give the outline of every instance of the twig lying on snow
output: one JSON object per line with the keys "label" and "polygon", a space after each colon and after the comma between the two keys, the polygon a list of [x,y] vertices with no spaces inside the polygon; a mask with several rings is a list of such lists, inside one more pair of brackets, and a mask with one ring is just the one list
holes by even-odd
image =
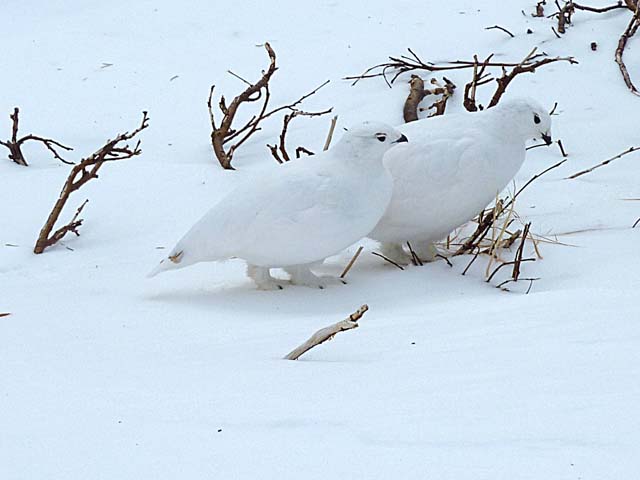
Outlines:
{"label": "twig lying on snow", "polygon": [[0,313],[0,317],[5,317],[11,315],[11,313]]}
{"label": "twig lying on snow", "polygon": [[9,115],[12,122],[12,134],[11,139],[4,141],[0,141],[0,145],[5,147],[10,151],[8,158],[19,165],[28,166],[28,164],[21,149],[22,145],[28,141],[32,141],[41,142],[53,155],[57,159],[67,164],[74,164],[64,159],[63,159],[57,151],[55,147],[68,151],[74,150],[52,139],[41,137],[31,134],[18,138],[19,120],[19,108],[15,106],[13,114]]}
{"label": "twig lying on snow", "polygon": [[505,28],[498,25],[493,25],[495,26],[487,27],[486,26],[485,30],[490,30],[495,29],[500,30],[504,32],[510,36],[511,38],[515,38],[515,35]]}
{"label": "twig lying on snow", "polygon": [[380,253],[376,252],[371,252],[372,254],[381,258],[401,270],[404,270],[404,267],[392,260]]}
{"label": "twig lying on snow", "polygon": [[368,310],[368,306],[365,304],[360,307],[357,311],[353,313],[347,318],[330,326],[324,328],[314,333],[308,340],[285,356],[284,359],[291,360],[296,360],[302,355],[314,347],[323,343],[328,340],[330,340],[338,333],[359,327],[358,321]]}
{"label": "twig lying on snow", "polygon": [[638,218],[634,223],[632,227],[633,228],[635,228],[639,223],[640,225],[640,218]]}
{"label": "twig lying on snow", "polygon": [[[328,84],[328,80],[310,92],[304,95],[294,102],[268,111],[270,97],[269,82],[277,69],[276,62],[276,54],[268,42],[264,44],[270,60],[270,65],[259,80],[255,83],[251,83],[232,73],[236,77],[240,79],[249,86],[233,99],[227,107],[225,97],[221,96],[218,106],[223,116],[218,126],[213,112],[212,99],[215,85],[211,86],[207,103],[212,130],[211,141],[214,153],[221,166],[226,169],[233,169],[231,163],[235,151],[256,132],[260,130],[260,123],[264,120],[276,113],[287,110],[292,113],[299,111],[297,107],[306,99]],[[234,128],[233,122],[241,104],[255,102],[264,99],[259,112],[251,117],[242,127]],[[235,142],[229,147],[225,147],[231,140]],[[326,112],[314,114],[318,115],[330,112],[331,108]]]}
{"label": "twig lying on snow", "polygon": [[148,119],[147,112],[143,112],[143,118],[140,126],[130,133],[126,132],[118,135],[112,140],[108,140],[105,145],[73,167],[63,187],[59,197],[40,232],[34,248],[34,253],[39,254],[62,239],[67,233],[72,232],[79,236],[77,229],[82,225],[83,219],[77,219],[88,200],[79,207],[71,221],[51,234],[54,227],[70,195],[92,179],[98,177],[97,173],[105,162],[109,162],[126,159],[139,155],[141,152],[139,139],[133,149],[126,145],[120,147],[121,142],[126,142],[132,139],[143,130],[148,127]]}
{"label": "twig lying on snow", "polygon": [[620,158],[627,154],[640,150],[640,147],[630,147],[630,148],[619,154],[602,162],[601,163],[589,168],[576,173],[570,176],[564,179],[574,179],[583,175],[591,172],[610,163],[615,160]]}

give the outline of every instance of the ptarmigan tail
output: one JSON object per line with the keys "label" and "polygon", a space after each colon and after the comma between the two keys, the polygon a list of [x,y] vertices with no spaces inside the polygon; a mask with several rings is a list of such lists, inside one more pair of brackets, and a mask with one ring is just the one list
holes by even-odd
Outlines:
{"label": "ptarmigan tail", "polygon": [[153,277],[160,273],[165,271],[170,270],[181,268],[188,265],[186,264],[181,264],[184,259],[184,251],[176,247],[170,254],[169,256],[160,261],[160,263],[151,271],[147,275],[148,279],[149,278]]}

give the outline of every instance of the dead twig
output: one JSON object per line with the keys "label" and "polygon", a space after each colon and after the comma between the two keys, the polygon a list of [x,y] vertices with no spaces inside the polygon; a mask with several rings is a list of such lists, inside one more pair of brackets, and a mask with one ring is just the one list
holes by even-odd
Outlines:
{"label": "dead twig", "polygon": [[[283,118],[283,124],[279,139],[279,145],[267,145],[273,156],[278,163],[283,163],[289,161],[291,158],[286,149],[286,137],[289,124],[295,117],[302,116],[313,117],[323,115],[331,112],[331,109],[319,112],[307,112],[299,110],[294,110],[290,113],[285,115]],[[308,154],[311,151],[299,146],[296,152],[303,151]],[[299,157],[298,153],[296,157]]]}
{"label": "dead twig", "polygon": [[387,262],[393,265],[399,269],[404,271],[404,267],[380,253],[376,252],[371,252],[372,254],[381,258]]}
{"label": "dead twig", "polygon": [[503,200],[498,200],[495,205],[488,214],[482,213],[478,222],[478,226],[472,234],[458,249],[452,256],[457,256],[468,253],[474,250],[485,237],[494,223],[504,210],[504,204]]}
{"label": "dead twig", "polygon": [[[438,64],[423,61],[413,50],[408,48],[409,55],[392,56],[388,57],[389,61],[372,66],[365,70],[361,75],[344,77],[345,80],[353,80],[352,86],[364,79],[382,77],[390,87],[401,74],[417,71],[423,71],[431,73],[454,70],[472,69],[477,68],[477,59],[473,61],[459,60]],[[578,63],[573,57],[548,57],[544,54],[528,55],[526,61],[522,61],[517,63],[505,62],[486,62],[486,67],[512,68],[519,67],[520,73],[533,71],[543,65],[561,61],[566,61],[573,64]],[[393,74],[390,79],[386,76],[393,72]]]}
{"label": "dead twig", "polygon": [[331,339],[337,334],[344,331],[353,329],[359,326],[358,322],[368,310],[368,306],[364,303],[360,308],[345,319],[315,332],[309,339],[286,355],[283,359],[290,360],[296,360],[302,355],[313,348]]}
{"label": "dead twig", "polygon": [[515,38],[515,35],[505,28],[498,25],[494,25],[494,26],[484,28],[486,29],[484,30],[489,30],[496,29],[504,32],[510,36],[511,38]]}
{"label": "dead twig", "polygon": [[143,116],[140,126],[131,132],[126,132],[118,135],[113,140],[109,140],[98,150],[73,167],[63,187],[59,197],[40,232],[34,248],[34,253],[39,254],[62,239],[69,232],[79,235],[77,228],[82,224],[83,220],[77,219],[88,200],[79,207],[71,221],[66,225],[58,229],[52,234],[51,233],[63,209],[71,194],[93,178],[98,178],[98,172],[105,162],[109,162],[127,159],[142,153],[139,140],[132,149],[126,144],[121,147],[122,143],[131,140],[143,130],[148,127],[148,117],[147,112],[143,112]]}
{"label": "dead twig", "polygon": [[300,158],[302,153],[307,154],[305,155],[312,156],[316,154],[314,152],[309,150],[302,146],[298,146],[295,152],[296,158]]}
{"label": "dead twig", "polygon": [[412,75],[410,83],[410,91],[403,108],[403,117],[406,123],[417,120],[418,118],[418,108],[420,103],[426,96],[433,95],[438,95],[442,96],[426,109],[420,109],[421,111],[435,109],[428,117],[436,116],[444,114],[447,103],[455,91],[456,87],[449,79],[443,76],[443,84],[440,84],[434,77],[429,81],[434,87],[429,89],[425,89],[424,81],[418,75]]}
{"label": "dead twig", "polygon": [[640,10],[637,4],[634,13],[627,27],[620,37],[615,53],[615,60],[618,65],[624,81],[631,92],[635,95],[640,96],[640,93],[635,86],[631,79],[623,59],[623,53],[630,38],[634,36],[640,26]]}
{"label": "dead twig", "polygon": [[4,317],[9,316],[12,314],[10,313],[0,313],[0,317]]}
{"label": "dead twig", "polygon": [[[516,260],[512,261],[502,263],[496,267],[494,271],[490,274],[486,280],[487,283],[489,283],[498,271],[507,266],[516,264]],[[525,262],[536,261],[536,259],[534,258],[528,258],[526,259],[521,259],[520,258],[519,263]]]}
{"label": "dead twig", "polygon": [[405,101],[403,109],[403,116],[405,123],[418,120],[417,108],[426,95],[424,81],[417,75],[411,75],[411,79],[409,83],[410,89],[409,95]]}
{"label": "dead twig", "polygon": [[331,144],[336,125],[337,123],[338,117],[337,115],[332,118],[329,131],[323,147],[323,151],[327,151],[329,148]]}
{"label": "dead twig", "polygon": [[408,242],[406,242],[412,258],[412,263],[416,266],[422,266],[425,264],[424,263],[415,252],[412,248],[410,242],[406,241]]}
{"label": "dead twig", "polygon": [[27,162],[22,151],[22,146],[25,142],[30,141],[40,142],[52,153],[55,158],[66,164],[72,164],[74,163],[63,159],[56,149],[56,147],[67,151],[74,149],[66,146],[55,140],[38,136],[31,134],[18,138],[19,122],[19,108],[15,106],[13,113],[9,115],[12,122],[12,134],[10,139],[6,141],[0,141],[0,145],[6,147],[9,151],[8,158],[19,165],[28,166]]}
{"label": "dead twig", "polygon": [[536,56],[537,48],[536,46],[522,61],[508,72],[503,67],[503,73],[502,77],[496,79],[498,85],[494,94],[489,103],[488,108],[497,105],[502,96],[513,79],[520,74],[525,73],[532,73],[542,66],[550,63],[554,63],[560,61],[566,61],[573,65],[579,63],[572,57],[562,57],[548,58],[550,57],[538,58],[538,54]]}
{"label": "dead twig", "polygon": [[524,230],[521,236],[521,242],[516,253],[513,266],[512,277],[514,281],[518,280],[520,273],[520,267],[522,262],[525,243],[528,235],[531,224],[531,221],[525,225]]}
{"label": "dead twig", "polygon": [[[271,116],[279,112],[286,111],[293,113],[299,110],[298,105],[330,82],[328,80],[293,103],[268,110],[270,97],[269,82],[277,69],[276,62],[276,54],[268,42],[264,44],[270,61],[269,67],[262,73],[262,77],[257,82],[252,83],[231,72],[230,73],[249,86],[227,105],[225,97],[221,96],[218,106],[222,114],[222,118],[218,124],[214,115],[212,102],[215,85],[211,87],[207,103],[212,131],[211,136],[211,141],[214,153],[221,166],[226,169],[233,169],[232,162],[234,152],[256,132],[261,129],[260,123]],[[262,104],[257,113],[250,118],[242,127],[237,128],[233,127],[233,122],[240,106],[244,104],[256,102],[262,99]],[[233,142],[231,146],[225,147],[229,142]],[[331,112],[330,108],[325,113]]]}
{"label": "dead twig", "polygon": [[363,246],[359,246],[356,252],[347,265],[340,276],[341,279],[345,278],[347,274],[355,263],[364,248]]}
{"label": "dead twig", "polygon": [[630,147],[630,148],[621,153],[602,162],[601,163],[589,168],[576,173],[570,176],[564,179],[574,179],[581,176],[591,172],[608,164],[615,160],[620,158],[630,153],[640,150],[640,147]]}
{"label": "dead twig", "polygon": [[507,204],[505,208],[509,206],[524,190],[536,180],[547,173],[559,167],[567,161],[567,159],[563,159],[563,160],[547,168],[539,173],[535,175],[529,180],[518,190]]}
{"label": "dead twig", "polygon": [[435,257],[443,259],[447,264],[449,267],[453,267],[453,265],[448,258],[444,255],[440,254],[436,254]]}
{"label": "dead twig", "polygon": [[490,73],[484,73],[493,56],[493,54],[491,54],[479,65],[477,55],[474,55],[474,65],[472,79],[470,82],[465,85],[463,103],[463,105],[467,111],[473,112],[484,109],[481,105],[476,105],[476,95],[477,87],[489,83],[493,80]]}
{"label": "dead twig", "polygon": [[536,8],[536,12],[531,14],[532,17],[544,17],[545,15],[544,11],[544,7],[546,4],[546,0],[542,0],[537,3]]}
{"label": "dead twig", "polygon": [[[508,278],[510,279],[505,280],[495,287],[507,292],[511,291],[510,290],[504,287],[505,284],[518,282],[512,278]],[[530,293],[532,286],[534,281],[541,280],[539,279],[541,278],[538,277],[534,278],[523,278],[519,280],[522,281],[529,281],[529,285],[525,293],[525,295]]]}

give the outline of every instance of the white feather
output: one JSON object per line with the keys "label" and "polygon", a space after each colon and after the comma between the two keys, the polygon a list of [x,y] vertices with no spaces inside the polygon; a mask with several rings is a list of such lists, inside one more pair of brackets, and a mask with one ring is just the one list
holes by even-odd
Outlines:
{"label": "white feather", "polygon": [[190,229],[152,274],[201,262],[222,260],[234,257],[245,259],[250,265],[267,268],[306,265],[317,262],[337,253],[368,234],[382,216],[391,198],[392,180],[383,163],[383,156],[401,136],[400,132],[384,124],[367,123],[346,133],[334,148],[315,156],[290,162],[253,178],[240,186],[223,198]]}
{"label": "white feather", "polygon": [[[550,117],[535,101],[520,99],[481,112],[439,116],[409,123],[397,128],[410,138],[410,143],[397,146],[386,154],[385,162],[394,179],[393,197],[385,214],[369,236],[393,247],[408,241],[423,244],[441,240],[453,230],[470,220],[489,204],[513,178],[525,160],[525,142],[531,138],[550,134]],[[541,120],[536,124],[535,115]]]}

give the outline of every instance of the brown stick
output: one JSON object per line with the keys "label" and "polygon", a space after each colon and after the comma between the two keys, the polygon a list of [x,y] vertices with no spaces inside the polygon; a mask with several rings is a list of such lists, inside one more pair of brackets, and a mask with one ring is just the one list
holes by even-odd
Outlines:
{"label": "brown stick", "polygon": [[472,80],[465,85],[464,94],[463,105],[467,111],[474,112],[483,107],[476,104],[476,93],[477,87],[489,83],[492,79],[490,74],[485,72],[485,71],[494,54],[490,54],[483,62],[482,65],[479,65],[477,55],[474,55],[474,66]]}
{"label": "brown stick", "polygon": [[323,151],[327,151],[329,148],[332,141],[333,136],[337,121],[338,117],[337,115],[332,118],[329,131],[323,147]]}
{"label": "brown stick", "polygon": [[[319,112],[307,112],[295,109],[290,113],[285,115],[283,119],[283,126],[279,138],[279,145],[271,145],[267,144],[267,146],[278,163],[288,162],[291,158],[286,149],[286,137],[289,124],[296,116],[304,116],[311,117],[323,115],[331,112],[331,109]],[[299,146],[296,152],[301,150],[306,152],[310,151]],[[296,156],[299,157],[298,153]]]}
{"label": "brown stick", "polygon": [[410,91],[403,108],[403,116],[405,123],[418,120],[418,113],[417,115],[418,106],[426,95],[424,82],[418,75],[412,75],[409,83]]}
{"label": "brown stick", "polygon": [[[408,49],[410,56],[402,55],[398,57],[390,56],[388,62],[378,64],[371,67],[366,70],[361,75],[355,76],[344,77],[345,80],[354,80],[352,85],[355,85],[360,80],[369,78],[382,77],[390,87],[398,77],[405,73],[415,71],[437,72],[453,70],[472,69],[477,65],[477,61],[471,61],[459,60],[437,64],[422,61],[413,50]],[[536,68],[546,64],[561,61],[566,61],[573,64],[578,63],[573,57],[544,57],[544,54],[537,54],[527,60],[532,63],[542,56],[546,61],[538,65],[537,63]],[[532,66],[521,62],[517,63],[503,62],[487,62],[487,67],[515,67]],[[387,77],[388,72],[395,72],[389,81]]]}
{"label": "brown stick", "polygon": [[347,265],[340,276],[341,279],[345,278],[347,274],[355,263],[364,248],[363,246],[359,246],[356,252]]}
{"label": "brown stick", "polygon": [[372,254],[381,258],[387,262],[393,265],[399,269],[402,270],[405,268],[394,261],[385,256],[384,255],[377,252],[371,252]]}
{"label": "brown stick", "polygon": [[11,313],[0,313],[0,317],[5,317],[11,315]]}
{"label": "brown stick", "polygon": [[635,95],[640,96],[640,92],[636,88],[631,79],[623,59],[624,50],[630,38],[634,36],[640,26],[640,11],[636,5],[636,8],[633,15],[627,27],[620,37],[615,53],[615,60],[618,65],[624,81],[631,92]]}
{"label": "brown stick", "polygon": [[411,246],[410,242],[406,241],[408,242],[406,242],[412,258],[412,263],[416,266],[423,266],[424,264],[422,260],[419,257],[414,251]]}
{"label": "brown stick", "polygon": [[522,261],[524,248],[526,240],[531,225],[531,221],[525,225],[523,233],[521,238],[521,242],[516,253],[514,264],[512,272],[512,277],[514,281],[518,280],[520,273],[520,266]]}
{"label": "brown stick", "polygon": [[[230,73],[248,85],[246,89],[234,98],[228,106],[224,96],[221,97],[218,106],[223,115],[220,125],[216,123],[212,102],[215,85],[211,87],[207,103],[212,130],[211,141],[214,153],[221,166],[226,169],[233,169],[232,162],[234,152],[256,132],[260,130],[260,122],[279,112],[287,110],[291,112],[298,111],[296,107],[301,104],[304,100],[315,93],[330,82],[328,80],[310,92],[304,95],[294,102],[268,111],[270,96],[269,83],[273,74],[277,71],[276,60],[276,54],[268,42],[264,44],[270,61],[269,67],[262,73],[262,77],[255,83],[251,83],[235,74]],[[233,128],[233,122],[241,104],[256,102],[262,98],[262,105],[257,114],[253,116],[240,128]],[[235,142],[226,149],[225,145],[230,142]],[[270,148],[273,154],[274,150]]]}
{"label": "brown stick", "polygon": [[296,360],[302,355],[313,348],[333,338],[338,333],[356,328],[359,326],[358,321],[368,310],[368,306],[365,304],[345,319],[315,332],[309,339],[286,355],[283,359],[292,360]]}
{"label": "brown stick", "polygon": [[488,214],[482,216],[475,231],[472,234],[458,249],[452,256],[456,256],[468,253],[475,249],[486,235],[493,224],[502,213],[504,210],[503,200],[498,200],[498,201]]}
{"label": "brown stick", "polygon": [[0,141],[0,145],[5,146],[9,151],[8,158],[19,165],[28,166],[28,164],[21,149],[22,145],[28,141],[34,141],[42,143],[53,155],[57,159],[66,164],[72,165],[73,163],[62,158],[55,147],[68,151],[74,150],[70,147],[68,147],[55,140],[38,136],[31,134],[18,138],[19,122],[19,108],[15,106],[13,113],[9,115],[12,122],[12,132],[11,139],[6,141]]}
{"label": "brown stick", "polygon": [[[490,282],[493,277],[494,277],[496,273],[504,267],[511,265],[513,265],[517,262],[515,260],[513,261],[505,262],[497,266],[495,270],[490,274],[486,281],[486,282]],[[520,263],[525,262],[535,261],[537,259],[533,258],[528,258],[526,259],[522,259],[521,258]]]}
{"label": "brown stick", "polygon": [[494,94],[489,103],[488,108],[492,107],[498,104],[498,103],[511,81],[518,75],[522,73],[531,73],[535,72],[537,68],[547,64],[559,61],[567,61],[572,64],[576,64],[578,62],[571,57],[562,58],[558,57],[554,58],[543,58],[538,60],[534,60],[539,56],[536,55],[537,47],[535,47],[519,64],[512,68],[510,72],[504,71],[504,75],[496,80],[498,85]]}
{"label": "brown stick", "polygon": [[437,100],[425,110],[436,109],[428,116],[431,117],[442,115],[445,113],[448,100],[452,97],[454,92],[457,87],[447,78],[443,76],[444,85],[439,84],[436,79],[431,79],[431,83],[437,87],[432,89],[427,89],[425,93],[433,95],[441,95],[441,98]]}
{"label": "brown stick", "polygon": [[640,147],[630,147],[630,148],[619,154],[602,162],[601,163],[589,168],[576,173],[570,176],[564,179],[574,179],[581,176],[591,172],[608,164],[615,160],[620,158],[630,153],[640,150]]}
{"label": "brown stick", "polygon": [[143,112],[143,118],[139,127],[130,133],[126,132],[117,136],[112,140],[108,140],[105,145],[73,167],[63,187],[59,197],[40,232],[34,248],[34,253],[39,254],[62,239],[69,231],[79,235],[77,228],[81,225],[83,220],[77,218],[88,201],[86,201],[79,207],[71,222],[57,230],[52,235],[51,233],[70,195],[92,179],[98,177],[97,173],[105,162],[127,159],[142,153],[139,140],[132,150],[128,145],[118,146],[123,142],[129,141],[148,126],[148,117],[147,112]]}
{"label": "brown stick", "polygon": [[515,38],[515,35],[505,28],[498,25],[493,25],[495,26],[487,27],[486,26],[485,30],[490,30],[495,29],[500,30],[504,32],[510,36],[511,38]]}
{"label": "brown stick", "polygon": [[305,155],[312,156],[316,154],[314,152],[309,150],[302,146],[298,146],[295,152],[296,158],[300,158],[302,153],[307,154]]}

